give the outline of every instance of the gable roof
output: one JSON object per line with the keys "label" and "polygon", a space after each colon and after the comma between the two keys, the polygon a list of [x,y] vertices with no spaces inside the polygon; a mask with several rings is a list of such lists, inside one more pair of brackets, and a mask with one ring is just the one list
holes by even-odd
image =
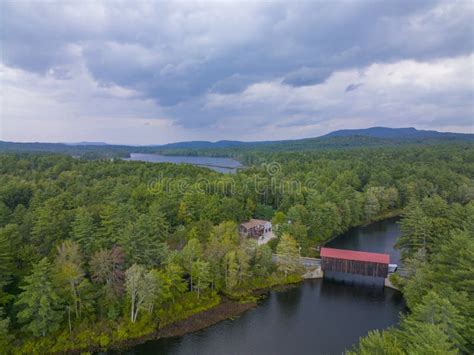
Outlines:
{"label": "gable roof", "polygon": [[269,221],[257,219],[251,219],[251,220],[247,222],[241,223],[241,226],[243,226],[247,229],[253,228],[257,226],[263,225],[267,223],[271,223]]}
{"label": "gable roof", "polygon": [[358,261],[379,263],[386,264],[390,264],[390,255],[388,254],[376,253],[359,251],[347,250],[331,248],[322,247],[320,251],[320,256],[323,257],[333,258]]}

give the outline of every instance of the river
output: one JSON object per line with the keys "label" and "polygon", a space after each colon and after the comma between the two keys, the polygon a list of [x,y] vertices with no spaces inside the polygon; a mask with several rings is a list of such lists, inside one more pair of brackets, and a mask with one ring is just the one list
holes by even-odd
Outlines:
{"label": "river", "polygon": [[163,163],[186,164],[190,164],[192,165],[206,167],[215,171],[223,173],[235,173],[238,167],[241,167],[240,162],[230,158],[209,157],[199,156],[166,156],[154,154],[131,153],[130,158],[126,158],[123,160],[141,161]]}
{"label": "river", "polygon": [[[205,329],[179,337],[167,338],[149,341],[128,351],[127,354],[243,354],[247,355],[258,354],[340,354],[354,345],[360,337],[366,335],[369,330],[386,328],[398,322],[400,312],[406,310],[401,294],[397,291],[383,287],[378,283],[370,284],[358,282],[357,278],[349,278],[344,281],[332,278],[328,279],[307,280],[297,287],[281,292],[274,291],[254,309],[248,311],[236,319],[222,322]],[[390,253],[392,263],[399,262],[399,255],[392,246],[400,233],[399,227],[394,218],[363,227],[355,228],[331,241],[328,246],[340,248]]]}

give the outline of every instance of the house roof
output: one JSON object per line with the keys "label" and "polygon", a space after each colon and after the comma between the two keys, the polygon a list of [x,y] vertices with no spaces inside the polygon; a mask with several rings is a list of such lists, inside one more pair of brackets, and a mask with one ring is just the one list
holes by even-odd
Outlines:
{"label": "house roof", "polygon": [[361,261],[388,264],[390,263],[390,255],[388,254],[377,253],[358,251],[338,249],[322,247],[320,251],[320,257],[334,258],[348,260]]}
{"label": "house roof", "polygon": [[241,226],[243,226],[247,229],[256,227],[257,226],[263,225],[267,223],[271,223],[269,221],[257,219],[251,219],[250,221],[242,223]]}

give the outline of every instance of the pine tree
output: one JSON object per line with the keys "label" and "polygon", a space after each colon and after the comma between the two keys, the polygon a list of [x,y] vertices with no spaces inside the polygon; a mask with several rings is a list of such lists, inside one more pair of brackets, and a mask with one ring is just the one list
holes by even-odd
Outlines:
{"label": "pine tree", "polygon": [[401,249],[403,258],[407,258],[415,253],[420,249],[424,249],[429,253],[430,240],[431,221],[425,214],[419,204],[413,204],[406,209],[407,210],[401,222],[401,226],[402,236],[397,240],[396,246]]}
{"label": "pine tree", "polygon": [[93,218],[86,208],[81,207],[76,210],[75,218],[72,224],[72,229],[71,236],[73,240],[77,242],[80,246],[85,255],[90,255],[90,253],[94,248],[95,227]]}
{"label": "pine tree", "polygon": [[1,298],[2,288],[9,284],[11,280],[12,275],[15,268],[14,264],[14,260],[13,245],[12,240],[14,240],[17,227],[16,225],[8,225],[1,229],[0,230],[0,304],[1,302]]}
{"label": "pine tree", "polygon": [[8,317],[4,317],[3,307],[2,309],[0,306],[0,349],[6,349],[8,345],[12,339],[12,337],[9,333],[9,328],[10,320]]}
{"label": "pine tree", "polygon": [[142,214],[134,224],[130,222],[121,235],[120,240],[120,244],[126,253],[127,257],[128,265],[139,262],[146,266],[156,266],[160,264],[166,255],[167,249],[165,244],[160,240],[161,238],[156,229],[153,221],[149,216]]}
{"label": "pine tree", "polygon": [[428,323],[422,323],[420,322],[413,326],[403,328],[404,332],[401,335],[401,339],[406,344],[402,347],[406,350],[406,354],[424,354],[447,355],[454,355],[459,353],[454,347],[453,343],[450,342],[448,337],[441,329],[439,325]]}
{"label": "pine tree", "polygon": [[64,312],[59,311],[60,303],[60,299],[56,293],[51,280],[50,271],[51,267],[47,259],[43,258],[40,262],[35,265],[31,275],[25,277],[25,285],[20,288],[24,291],[20,295],[16,303],[21,309],[17,316],[20,323],[24,323],[24,329],[36,336],[44,336],[59,329]]}
{"label": "pine tree", "polygon": [[413,310],[412,316],[406,319],[404,323],[405,327],[413,326],[417,323],[430,323],[438,326],[448,337],[451,342],[455,344],[465,345],[462,335],[465,325],[465,320],[464,318],[448,299],[444,299],[434,291],[429,291],[424,297],[421,303],[416,306]]}
{"label": "pine tree", "polygon": [[361,338],[359,343],[356,348],[356,352],[349,351],[346,355],[371,355],[375,354],[386,355],[404,355],[406,354],[401,347],[401,343],[392,331],[382,331],[377,330],[373,331],[370,331],[366,337]]}

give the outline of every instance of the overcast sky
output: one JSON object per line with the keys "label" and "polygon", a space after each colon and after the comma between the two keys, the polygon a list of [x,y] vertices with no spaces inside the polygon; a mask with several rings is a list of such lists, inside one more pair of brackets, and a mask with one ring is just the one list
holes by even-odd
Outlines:
{"label": "overcast sky", "polygon": [[337,129],[377,126],[404,127],[474,133],[474,1],[415,1],[277,2],[212,2],[52,1],[10,1],[0,0],[0,37],[1,51],[0,74],[0,140],[58,142],[98,141],[132,144],[156,144],[188,140],[272,140],[318,136]]}

